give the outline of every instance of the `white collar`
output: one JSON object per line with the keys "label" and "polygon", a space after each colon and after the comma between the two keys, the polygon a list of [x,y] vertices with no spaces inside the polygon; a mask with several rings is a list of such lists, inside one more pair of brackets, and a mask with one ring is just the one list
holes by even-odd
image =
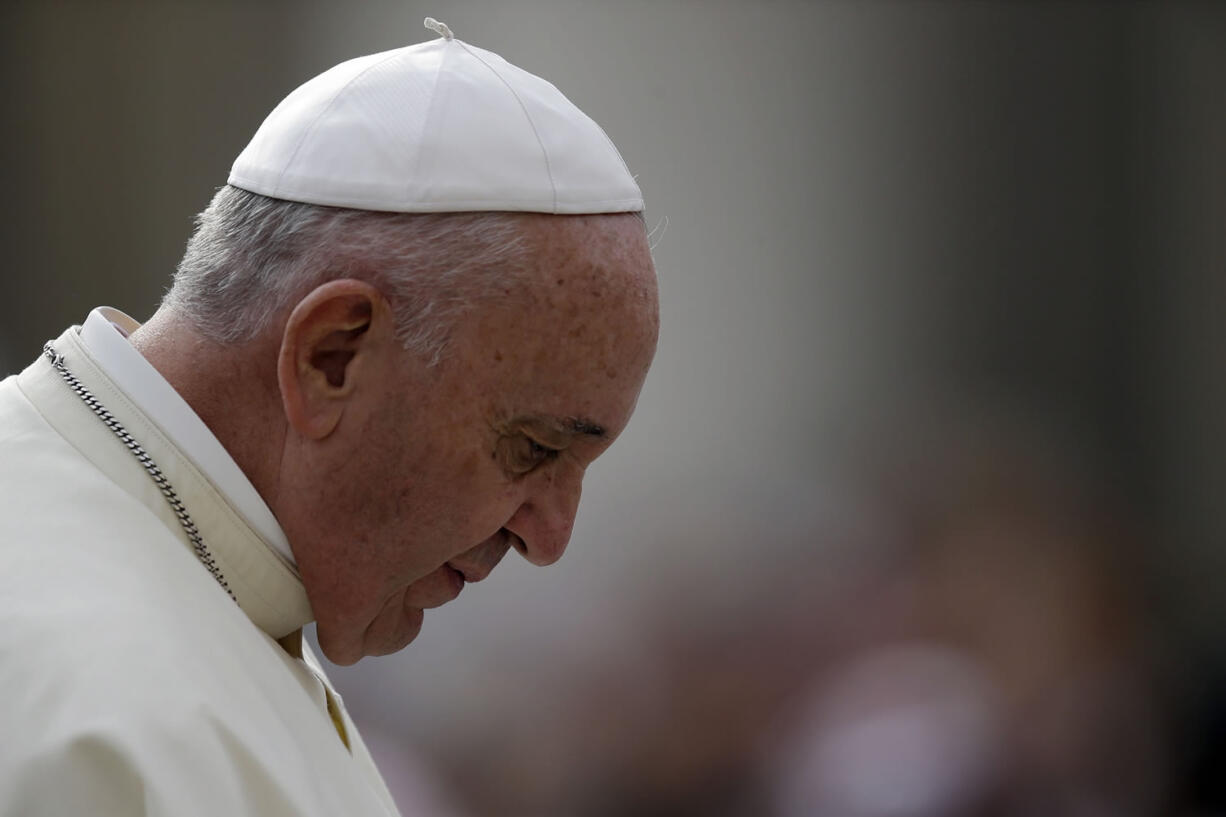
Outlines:
{"label": "white collar", "polygon": [[291,566],[296,564],[286,536],[272,512],[237,464],[201,419],[165,379],[125,338],[141,325],[125,313],[109,307],[100,307],[91,311],[80,330],[80,340],[102,370],[132,401],[136,406],[158,425],[171,442],[198,468],[232,507],[263,540]]}

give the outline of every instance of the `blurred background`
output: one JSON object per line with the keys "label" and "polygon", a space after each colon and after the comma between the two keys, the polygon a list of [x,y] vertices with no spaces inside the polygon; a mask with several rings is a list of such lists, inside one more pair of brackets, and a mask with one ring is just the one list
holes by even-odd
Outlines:
{"label": "blurred background", "polygon": [[660,351],[624,438],[591,469],[570,551],[547,571],[509,557],[492,578],[428,617],[421,637],[400,654],[331,672],[406,813],[466,817],[649,815],[1189,815],[1226,813],[1226,456],[1226,395],[1220,322],[1226,288],[1226,5],[1181,3],[460,0],[361,2],[7,2],[0,6],[4,100],[0,374],[19,371],[51,337],[104,303],[146,319],[157,303],[200,211],[266,113],[297,84],[341,60],[430,38],[420,19],[436,15],[461,36],[551,80],[605,127],[640,180],[655,234],[663,313]]}

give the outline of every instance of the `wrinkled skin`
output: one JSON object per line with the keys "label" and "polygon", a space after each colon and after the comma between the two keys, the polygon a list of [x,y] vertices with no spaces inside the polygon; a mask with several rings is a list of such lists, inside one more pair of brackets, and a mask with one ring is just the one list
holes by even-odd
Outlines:
{"label": "wrinkled skin", "polygon": [[357,281],[331,282],[304,299],[287,322],[278,356],[278,380],[286,427],[275,473],[267,480],[265,495],[290,539],[317,621],[320,646],[339,665],[400,649],[418,635],[424,612],[456,598],[466,582],[483,580],[511,547],[542,567],[559,559],[570,538],[585,469],[615,440],[631,416],[656,346],[658,313],[655,278],[642,223],[632,215],[609,216],[524,216],[534,267],[532,288],[471,310],[454,332],[446,359],[432,368],[395,344],[390,311],[376,289]]}

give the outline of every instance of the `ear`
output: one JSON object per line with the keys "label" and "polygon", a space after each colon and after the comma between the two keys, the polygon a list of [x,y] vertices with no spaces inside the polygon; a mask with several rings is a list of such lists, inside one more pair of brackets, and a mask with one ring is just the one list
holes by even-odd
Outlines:
{"label": "ear", "polygon": [[391,310],[382,294],[370,284],[352,279],[340,279],[325,283],[310,292],[295,306],[286,322],[278,357],[277,372],[283,407],[290,426],[304,437],[314,440],[322,439],[333,432],[352,401],[369,396],[370,388],[380,380],[380,367],[387,364],[386,353],[394,338]]}

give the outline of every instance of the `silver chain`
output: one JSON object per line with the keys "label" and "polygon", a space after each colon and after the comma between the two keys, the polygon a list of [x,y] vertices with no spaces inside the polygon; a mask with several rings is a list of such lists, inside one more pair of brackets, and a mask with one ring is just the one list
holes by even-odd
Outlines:
{"label": "silver chain", "polygon": [[199,559],[229,596],[237,603],[235,595],[229,586],[214,558],[206,546],[195,524],[183,503],[159,467],[125,428],[77,378],[65,366],[63,356],[56,352],[49,340],[43,348],[43,352],[57,372],[86,405],[120,440],[146,471],[169,505],[182,527]]}

